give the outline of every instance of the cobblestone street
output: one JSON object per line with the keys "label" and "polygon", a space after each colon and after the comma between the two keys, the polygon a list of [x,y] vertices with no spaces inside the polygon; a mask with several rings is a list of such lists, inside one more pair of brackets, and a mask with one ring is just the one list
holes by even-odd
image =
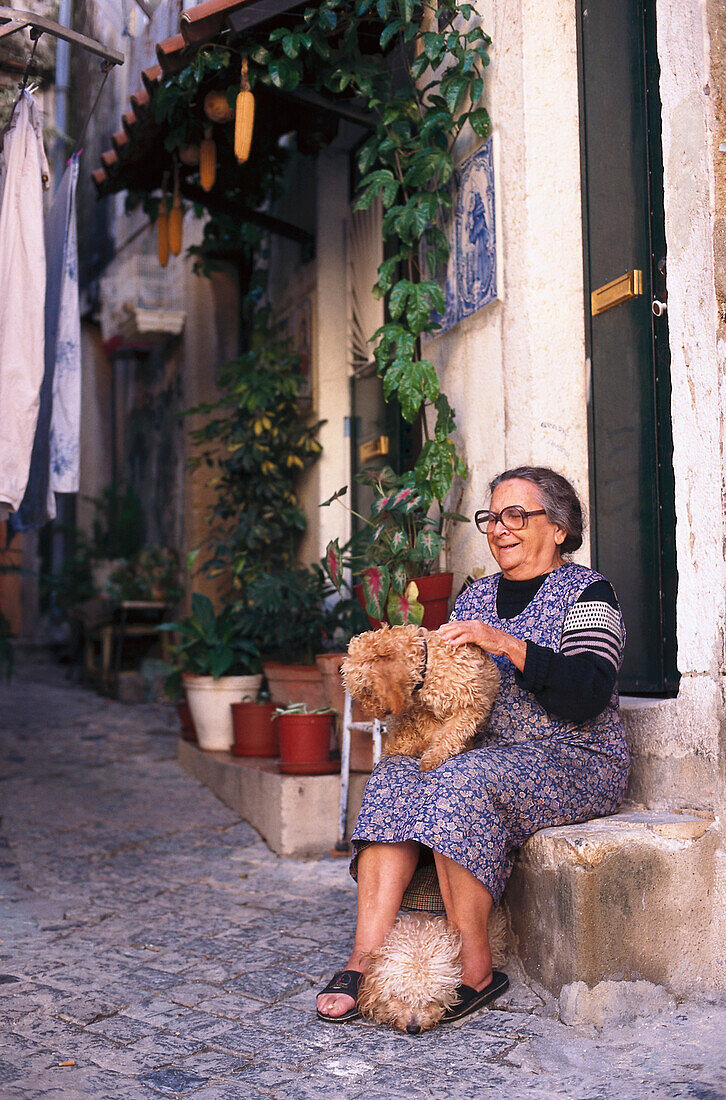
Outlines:
{"label": "cobblestone street", "polygon": [[314,992],[345,959],[354,925],[355,894],[344,859],[284,860],[272,854],[255,832],[183,772],[176,763],[176,716],[165,706],[124,706],[69,682],[58,667],[36,657],[22,660],[13,681],[0,687],[2,714],[0,805],[0,1097],[130,1100],[183,1096],[212,1100],[266,1096],[293,1100],[321,1095],[349,1098],[504,1096],[594,1098],[681,1097],[715,1100],[726,1097],[726,999],[698,1000],[617,1026],[570,1028],[559,1021],[557,1002],[523,981],[515,963],[508,964],[512,990],[496,1004],[454,1027],[411,1038],[358,1022],[337,1027],[318,1022],[314,1014]]}

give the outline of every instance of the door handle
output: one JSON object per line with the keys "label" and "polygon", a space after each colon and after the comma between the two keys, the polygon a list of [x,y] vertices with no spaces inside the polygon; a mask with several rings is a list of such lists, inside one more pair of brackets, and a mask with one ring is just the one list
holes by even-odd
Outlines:
{"label": "door handle", "polygon": [[591,292],[591,315],[595,316],[609,309],[643,293],[643,279],[642,270],[634,269]]}
{"label": "door handle", "polygon": [[667,304],[665,301],[653,300],[651,308],[652,308],[652,312],[655,317],[661,317],[666,313],[667,309]]}

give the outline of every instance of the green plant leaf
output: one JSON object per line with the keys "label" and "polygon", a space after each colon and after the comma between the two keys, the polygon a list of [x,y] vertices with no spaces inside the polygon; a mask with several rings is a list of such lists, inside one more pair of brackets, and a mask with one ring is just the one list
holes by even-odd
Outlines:
{"label": "green plant leaf", "polygon": [[220,677],[230,669],[235,659],[235,654],[232,648],[225,646],[209,654],[209,661],[210,673],[216,679]]}
{"label": "green plant leaf", "polygon": [[[407,536],[404,531],[399,530],[399,531],[394,532],[390,542],[390,549],[392,554],[397,554],[408,551],[410,548],[410,544]],[[394,578],[394,585],[395,583],[395,576]]]}
{"label": "green plant leaf", "polygon": [[485,139],[489,134],[491,126],[490,118],[488,113],[483,107],[470,112],[467,119],[477,135]]}
{"label": "green plant leaf", "polygon": [[422,561],[431,561],[438,557],[443,547],[444,543],[442,538],[437,532],[430,530],[425,531],[420,531],[417,536],[415,551],[416,559]]}
{"label": "green plant leaf", "polygon": [[400,31],[403,26],[403,20],[399,19],[396,19],[386,25],[379,38],[379,42],[381,49],[385,49],[396,34]]}
{"label": "green plant leaf", "polygon": [[391,590],[402,595],[406,588],[408,581],[407,569],[405,563],[399,563],[392,569],[391,576]]}
{"label": "green plant leaf", "polygon": [[325,568],[334,586],[339,593],[341,588],[343,568],[343,559],[341,550],[337,539],[329,541],[326,551],[324,562]]}
{"label": "green plant leaf", "polygon": [[369,616],[376,619],[383,619],[386,598],[390,584],[390,574],[388,568],[383,565],[369,567],[362,572],[361,577],[365,600],[366,610]]}
{"label": "green plant leaf", "polygon": [[422,498],[416,490],[409,487],[404,487],[390,497],[389,504],[389,508],[391,511],[395,510],[404,515],[410,514],[420,507],[422,502]]}
{"label": "green plant leaf", "polygon": [[344,486],[331,495],[326,501],[323,502],[318,506],[323,507],[329,506],[332,502],[341,498],[347,494],[348,488],[347,486]]}
{"label": "green plant leaf", "polygon": [[391,625],[403,625],[412,624],[420,627],[423,620],[424,612],[424,607],[416,597],[412,598],[404,593],[402,595],[392,591],[387,600],[386,611],[388,620]]}

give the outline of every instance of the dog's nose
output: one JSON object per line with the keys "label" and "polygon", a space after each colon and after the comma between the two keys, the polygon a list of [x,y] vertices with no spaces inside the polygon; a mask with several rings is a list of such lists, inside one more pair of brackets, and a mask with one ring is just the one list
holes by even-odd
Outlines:
{"label": "dog's nose", "polygon": [[411,1023],[406,1028],[407,1033],[413,1035],[418,1035],[421,1031],[421,1025]]}

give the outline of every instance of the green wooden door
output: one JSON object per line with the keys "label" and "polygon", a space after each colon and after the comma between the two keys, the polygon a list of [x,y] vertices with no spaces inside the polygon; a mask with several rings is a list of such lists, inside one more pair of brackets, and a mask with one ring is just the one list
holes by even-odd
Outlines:
{"label": "green wooden door", "polygon": [[658,304],[667,302],[658,73],[655,45],[654,5],[637,0],[580,0],[579,43],[587,333],[590,372],[591,531],[594,564],[615,586],[626,621],[628,641],[620,682],[621,691],[637,694],[668,694],[677,688],[675,637],[675,546],[667,315]]}

